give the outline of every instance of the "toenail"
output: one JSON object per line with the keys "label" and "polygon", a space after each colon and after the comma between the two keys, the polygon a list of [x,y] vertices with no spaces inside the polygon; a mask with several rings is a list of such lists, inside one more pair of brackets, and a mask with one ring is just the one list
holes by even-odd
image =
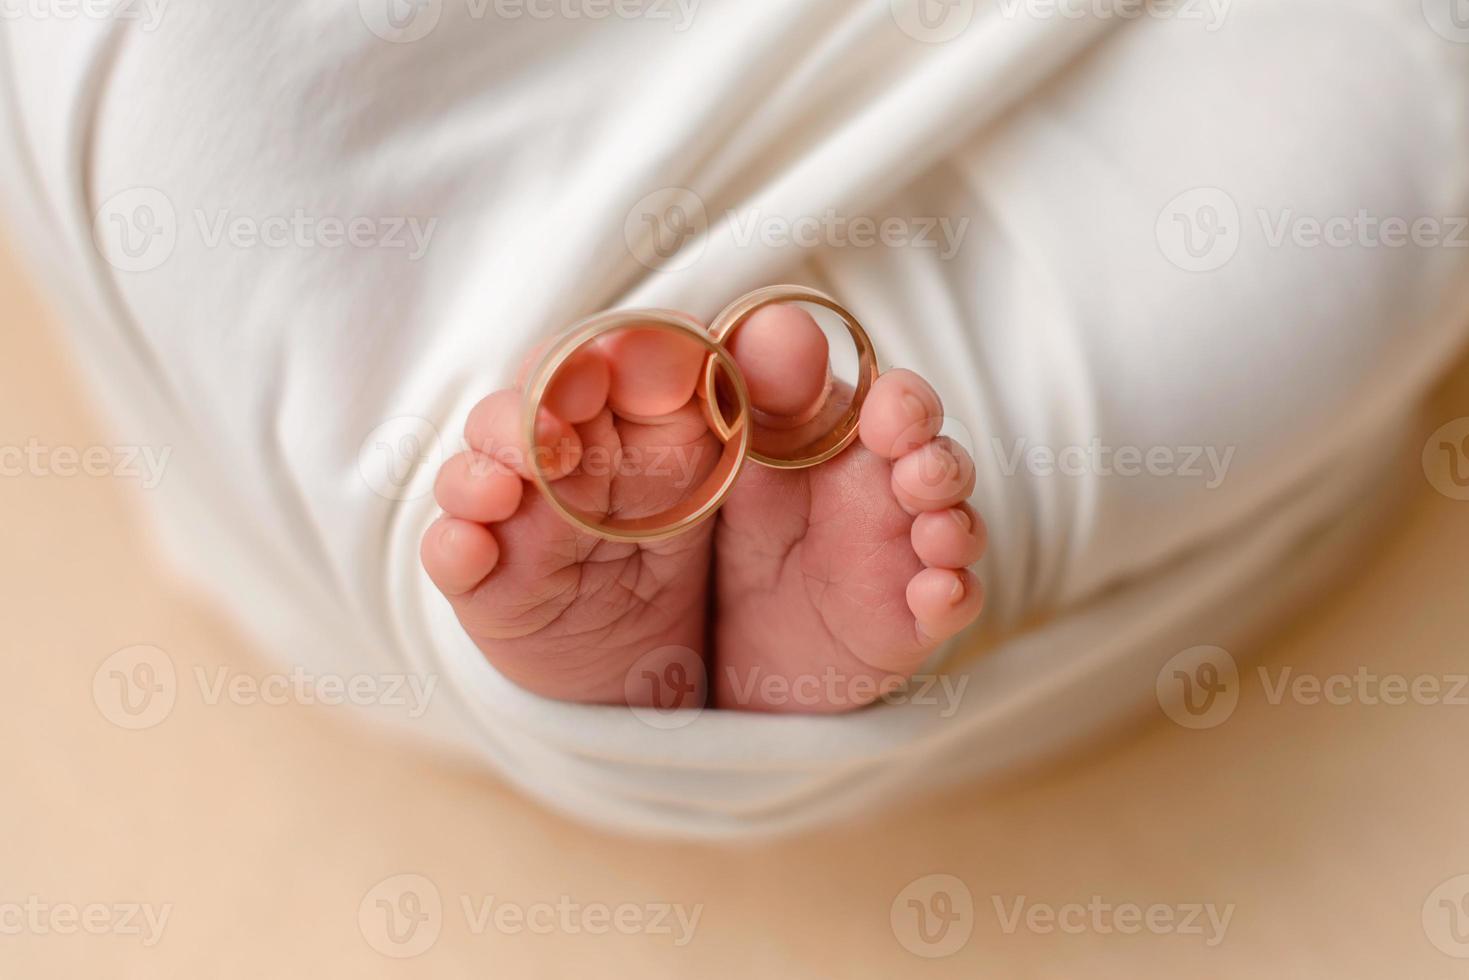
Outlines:
{"label": "toenail", "polygon": [[936,449],[935,463],[939,471],[937,485],[955,477],[959,470],[959,464],[957,458],[947,446],[941,446]]}
{"label": "toenail", "polygon": [[915,421],[922,421],[929,416],[928,408],[922,399],[916,394],[910,391],[904,394],[902,401]]}
{"label": "toenail", "polygon": [[442,530],[440,538],[440,549],[446,553],[452,553],[456,548],[460,534],[460,528],[454,524],[450,524]]}
{"label": "toenail", "polygon": [[954,508],[950,512],[953,518],[963,531],[967,534],[973,531],[973,524],[966,511],[962,508]]}
{"label": "toenail", "polygon": [[949,599],[951,605],[956,605],[963,597],[965,592],[964,581],[961,576],[956,576],[953,587],[950,592]]}

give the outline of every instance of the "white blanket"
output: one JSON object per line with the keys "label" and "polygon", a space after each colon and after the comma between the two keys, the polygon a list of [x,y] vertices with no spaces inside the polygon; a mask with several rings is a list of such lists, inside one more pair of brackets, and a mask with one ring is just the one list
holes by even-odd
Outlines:
{"label": "white blanket", "polygon": [[[378,703],[375,714],[483,760],[556,807],[621,828],[707,836],[765,832],[830,819],[933,784],[1003,767],[1090,731],[1146,696],[1164,659],[1267,616],[1289,556],[1379,483],[1395,433],[1464,338],[1469,199],[1469,20],[1459,0],[1181,0],[1144,9],[1125,0],[649,0],[254,0],[250,3],[121,3],[108,14],[55,0],[12,0],[0,22],[1,168],[15,237],[53,286],[121,439],[172,451],[165,481],[148,495],[175,550],[283,659],[324,677],[416,675],[438,683],[426,714]],[[429,484],[477,398],[508,381],[532,342],[591,312],[618,306],[674,306],[707,317],[744,290],[782,280],[828,289],[863,318],[887,364],[912,367],[932,379],[980,466],[975,504],[990,522],[993,548],[983,567],[993,650],[951,662],[952,704],[941,693],[834,719],[702,713],[673,719],[546,702],[515,689],[485,663],[417,567],[416,539],[435,514]]]}

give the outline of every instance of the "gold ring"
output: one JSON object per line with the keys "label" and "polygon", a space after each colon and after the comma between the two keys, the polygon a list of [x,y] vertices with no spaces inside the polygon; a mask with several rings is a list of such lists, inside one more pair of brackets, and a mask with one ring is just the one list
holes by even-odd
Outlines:
{"label": "gold ring", "polygon": [[[751,408],[745,379],[729,352],[692,318],[670,310],[645,309],[600,313],[580,322],[564,334],[545,352],[527,379],[521,432],[529,457],[528,471],[542,494],[561,516],[586,532],[606,540],[625,543],[652,542],[674,537],[709,517],[724,503],[749,452]],[[545,472],[535,439],[536,419],[550,385],[558,372],[580,348],[609,332],[630,328],[655,329],[691,338],[708,352],[704,369],[705,378],[713,378],[718,367],[723,369],[734,391],[738,413],[732,425],[724,418],[716,402],[706,413],[711,422],[717,419],[716,434],[725,446],[719,462],[687,500],[661,513],[635,518],[612,518],[572,506],[557,494]]]}
{"label": "gold ring", "polygon": [[[777,285],[756,290],[736,300],[717,316],[709,329],[714,341],[722,346],[757,310],[779,303],[802,302],[823,307],[835,313],[844,323],[856,347],[858,355],[858,376],[850,404],[832,429],[792,451],[791,456],[777,456],[761,452],[752,445],[748,452],[753,461],[768,467],[780,469],[800,469],[812,467],[828,461],[846,449],[857,438],[861,409],[878,375],[878,365],[874,347],[867,333],[853,314],[827,294],[808,287],[793,285]],[[703,378],[703,397],[711,409],[709,416],[712,428],[721,439],[729,439],[729,427],[718,408],[718,384],[714,362],[706,363]],[[737,393],[742,411],[747,411],[748,390]],[[750,427],[754,430],[758,425],[750,413]]]}

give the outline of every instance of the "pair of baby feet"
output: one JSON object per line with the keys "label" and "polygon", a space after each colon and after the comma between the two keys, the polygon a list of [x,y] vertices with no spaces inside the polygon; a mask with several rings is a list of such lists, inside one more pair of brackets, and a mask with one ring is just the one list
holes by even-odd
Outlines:
{"label": "pair of baby feet", "polygon": [[[984,602],[980,583],[968,569],[986,548],[986,526],[965,502],[974,488],[974,464],[962,446],[939,434],[944,408],[931,386],[912,371],[891,370],[876,380],[860,414],[859,440],[829,462],[806,470],[779,470],[748,463],[717,516],[668,541],[634,544],[605,541],[569,526],[527,479],[519,387],[494,392],[475,405],[464,428],[468,449],[446,461],[436,479],[436,498],[445,513],[425,533],[420,554],[425,569],[491,665],[528,690],[561,700],[661,708],[700,706],[759,711],[837,712],[868,704],[905,683],[938,644],[974,622]],[[718,458],[720,448],[695,395],[704,353],[664,332],[634,330],[614,334],[578,353],[554,378],[537,419],[535,442],[560,451],[542,457],[559,493],[578,507],[609,515],[658,511],[677,501],[677,479],[586,462],[638,451],[645,458]],[[813,318],[798,306],[771,306],[757,312],[730,338],[729,349],[744,374],[757,418],[820,426],[831,389],[827,339]]]}

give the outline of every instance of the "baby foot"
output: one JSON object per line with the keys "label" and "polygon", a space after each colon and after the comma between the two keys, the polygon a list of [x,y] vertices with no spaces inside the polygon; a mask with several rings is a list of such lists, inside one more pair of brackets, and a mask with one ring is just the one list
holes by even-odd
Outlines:
{"label": "baby foot", "polygon": [[[778,470],[748,464],[719,516],[715,542],[715,666],[711,684],[715,706],[743,710],[829,712],[849,710],[873,701],[908,678],[940,643],[975,621],[984,601],[979,581],[966,568],[983,556],[987,529],[965,501],[974,488],[975,466],[964,448],[939,434],[944,411],[938,395],[919,375],[895,369],[876,380],[860,415],[859,441],[827,464],[804,470]],[[797,306],[773,306],[757,312],[730,339],[731,350],[746,377],[755,408],[777,418],[804,418],[825,398],[829,370],[826,338],[813,319]],[[817,434],[830,428],[831,410],[797,427]],[[825,400],[839,414],[841,401]]]}
{"label": "baby foot", "polygon": [[[747,710],[837,712],[866,704],[908,677],[937,644],[973,622],[983,603],[978,581],[966,569],[984,550],[984,523],[962,502],[973,488],[973,465],[964,449],[938,435],[943,407],[929,385],[910,371],[891,371],[876,382],[862,411],[859,443],[820,467],[795,472],[747,465],[720,517],[666,542],[634,544],[611,543],[575,530],[528,482],[527,455],[537,450],[559,494],[579,509],[631,518],[661,512],[697,486],[721,454],[694,395],[703,349],[652,330],[614,335],[573,358],[548,390],[531,450],[520,442],[520,388],[494,392],[473,409],[464,431],[470,448],[444,463],[435,496],[446,513],[424,535],[421,561],[470,636],[499,671],[529,690],[563,700],[672,707],[705,704],[708,654],[715,706]],[[826,340],[813,320],[796,307],[772,307],[753,316],[730,342],[757,410],[796,444],[829,427],[841,401],[829,397]],[[622,464],[631,455],[690,463],[655,473]],[[707,619],[712,551],[717,575],[712,625]]]}
{"label": "baby foot", "polygon": [[[522,392],[517,387],[490,394],[472,410],[464,430],[469,448],[443,464],[436,483],[436,499],[446,513],[424,535],[420,552],[423,567],[454,609],[462,626],[493,665],[514,682],[544,696],[581,702],[645,704],[662,708],[703,705],[707,593],[713,523],[709,521],[676,538],[656,543],[615,543],[582,533],[566,522],[528,480],[527,451],[521,435]],[[648,329],[613,333],[574,356],[551,383],[538,418],[535,449],[561,497],[581,510],[634,518],[661,512],[681,500],[718,459],[721,450],[693,396],[704,354],[698,344]],[[690,678],[683,687],[629,683],[638,674]]]}

